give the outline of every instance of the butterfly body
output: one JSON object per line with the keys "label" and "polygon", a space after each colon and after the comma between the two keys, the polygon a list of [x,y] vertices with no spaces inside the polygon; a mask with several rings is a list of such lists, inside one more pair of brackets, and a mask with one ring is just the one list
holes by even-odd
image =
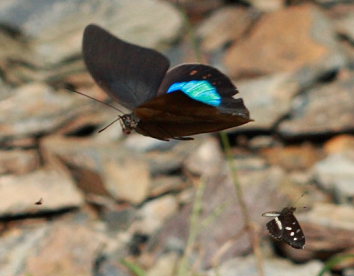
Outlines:
{"label": "butterfly body", "polygon": [[269,221],[266,225],[269,232],[272,237],[278,240],[285,242],[294,248],[299,249],[303,249],[305,245],[305,237],[300,225],[294,215],[296,208],[292,207],[288,207],[279,212],[268,212],[261,215],[269,217],[275,217],[273,220]]}
{"label": "butterfly body", "polygon": [[83,55],[87,68],[98,85],[115,100],[133,112],[120,116],[124,132],[129,133],[134,130],[141,134],[163,140],[174,139],[189,139],[186,136],[202,133],[218,131],[224,129],[241,125],[251,121],[249,113],[242,100],[233,98],[238,92],[228,77],[215,68],[207,65],[197,64],[183,64],[169,69],[169,62],[166,57],[154,50],[128,43],[115,37],[103,29],[95,25],[90,25],[85,28],[83,43]]}

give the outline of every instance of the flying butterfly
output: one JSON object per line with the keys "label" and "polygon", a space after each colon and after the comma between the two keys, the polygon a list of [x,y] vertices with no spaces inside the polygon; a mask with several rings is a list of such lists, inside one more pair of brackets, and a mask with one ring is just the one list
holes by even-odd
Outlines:
{"label": "flying butterfly", "polygon": [[305,245],[305,237],[303,231],[294,214],[296,207],[286,207],[280,212],[267,212],[262,214],[262,216],[269,217],[275,217],[273,220],[269,221],[266,225],[269,232],[272,237],[278,240],[283,241],[292,247],[298,249],[303,249]]}
{"label": "flying butterfly", "polygon": [[248,110],[245,106],[242,99],[232,97],[239,92],[229,78],[214,67],[200,64],[183,64],[169,69],[169,61],[165,56],[154,50],[128,43],[114,36],[99,26],[91,24],[86,27],[83,36],[83,57],[88,70],[97,84],[115,101],[132,111],[130,114],[120,115],[115,121],[120,120],[124,133],[128,134],[134,130],[140,134],[162,140],[177,139],[190,140],[189,135],[219,131],[225,129],[241,125],[251,121]]}

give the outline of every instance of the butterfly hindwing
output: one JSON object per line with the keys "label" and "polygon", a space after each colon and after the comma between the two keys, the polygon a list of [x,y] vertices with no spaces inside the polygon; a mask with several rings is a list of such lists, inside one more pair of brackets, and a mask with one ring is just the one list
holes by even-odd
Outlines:
{"label": "butterfly hindwing", "polygon": [[291,246],[298,249],[302,249],[304,247],[305,243],[305,237],[301,227],[293,213],[295,208],[284,208],[278,218],[281,222],[283,226],[283,230],[282,239]]}
{"label": "butterfly hindwing", "polygon": [[135,109],[134,113],[141,119],[136,130],[142,134],[154,137],[160,139],[180,137],[201,133],[213,132],[232,127],[238,126],[251,121],[248,110],[243,103],[242,99],[234,99],[233,96],[238,93],[237,89],[226,76],[216,69],[210,66],[199,64],[186,64],[177,66],[168,71],[159,89],[158,96],[146,102]]}
{"label": "butterfly hindwing", "polygon": [[231,113],[249,119],[249,112],[240,98],[233,98],[238,92],[238,90],[227,76],[215,68],[207,65],[199,64],[183,64],[170,69],[167,73],[159,89],[158,95],[162,95],[166,93],[174,93],[178,91],[181,91],[187,95],[192,99],[202,102],[209,105],[214,106],[224,113]]}
{"label": "butterfly hindwing", "polygon": [[269,232],[272,237],[276,239],[281,240],[282,238],[283,228],[279,224],[280,221],[275,219],[269,221],[266,225]]}
{"label": "butterfly hindwing", "polygon": [[167,94],[164,96],[159,96],[135,109],[134,113],[141,119],[136,129],[140,134],[151,136],[158,139],[181,137],[194,134],[212,132],[240,125],[249,121],[249,119],[221,112],[216,108],[191,99],[182,92],[179,91],[175,93]]}
{"label": "butterfly hindwing", "polygon": [[98,85],[107,93],[121,104],[129,109],[133,109],[150,99],[154,98],[169,66],[169,60],[161,54],[154,50],[142,47],[122,41],[100,27],[92,24],[85,28],[83,39],[83,55],[86,66]]}

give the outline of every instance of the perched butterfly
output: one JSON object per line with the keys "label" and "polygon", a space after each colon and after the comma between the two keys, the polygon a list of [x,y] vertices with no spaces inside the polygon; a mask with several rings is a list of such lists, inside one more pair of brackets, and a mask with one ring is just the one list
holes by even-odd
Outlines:
{"label": "perched butterfly", "polygon": [[295,216],[294,217],[294,212],[297,208],[291,207],[285,208],[280,212],[267,212],[262,214],[262,216],[271,217],[275,217],[273,220],[269,221],[266,225],[271,236],[278,240],[285,242],[294,248],[299,249],[303,249],[305,245],[305,237],[303,232]]}
{"label": "perched butterfly", "polygon": [[232,97],[239,92],[227,76],[211,66],[199,64],[185,64],[179,65],[169,70],[169,61],[165,56],[154,50],[131,44],[119,39],[97,25],[88,25],[84,31],[83,42],[83,57],[88,70],[96,82],[105,92],[122,105],[133,112],[119,116],[124,133],[129,134],[133,129],[143,135],[163,140],[176,139],[188,140],[192,138],[186,136],[202,133],[213,132],[241,125],[251,121],[248,111],[244,104],[242,99]]}

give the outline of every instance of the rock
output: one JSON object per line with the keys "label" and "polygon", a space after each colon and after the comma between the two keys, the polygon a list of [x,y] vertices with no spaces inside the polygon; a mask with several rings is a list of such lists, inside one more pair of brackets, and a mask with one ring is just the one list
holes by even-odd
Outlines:
{"label": "rock", "polygon": [[308,80],[312,80],[325,72],[336,69],[344,64],[344,57],[335,39],[335,35],[332,27],[326,16],[313,5],[300,5],[266,14],[257,22],[251,34],[243,40],[238,42],[228,50],[224,58],[224,62],[229,71],[231,76],[235,78],[239,77],[256,76],[281,72],[302,72],[303,77]]}
{"label": "rock", "polygon": [[127,265],[120,263],[122,262],[121,260],[113,259],[106,259],[105,256],[101,256],[102,260],[101,261],[100,259],[95,272],[97,276],[133,276],[137,275],[133,273],[127,266]]}
{"label": "rock", "polygon": [[198,146],[204,141],[205,137],[209,137],[209,135],[201,135],[194,137],[196,139],[192,141],[182,142],[176,143],[172,150],[168,151],[156,151],[146,152],[143,156],[144,160],[149,164],[150,171],[153,176],[157,176],[167,174],[174,174],[182,168],[183,163],[189,155],[191,155]]}
{"label": "rock", "polygon": [[147,276],[174,276],[176,272],[176,267],[178,267],[178,261],[179,257],[176,253],[172,252],[171,253],[165,254],[160,257],[155,265],[147,272]]}
{"label": "rock", "polygon": [[260,0],[247,0],[251,5],[260,10],[266,12],[270,12],[275,11],[281,9],[285,5],[285,1],[283,0],[270,0],[266,1]]}
{"label": "rock", "polygon": [[265,135],[259,135],[251,139],[249,143],[251,148],[256,150],[265,148],[274,146],[277,144],[272,137]]}
{"label": "rock", "polygon": [[319,184],[319,185],[327,190],[335,193],[341,199],[350,198],[354,196],[354,150],[352,149],[351,151],[335,153],[328,156],[324,159],[316,164],[313,170],[313,176]]}
{"label": "rock", "polygon": [[119,146],[116,142],[108,143],[102,143],[86,138],[65,138],[58,136],[53,136],[42,139],[42,146],[43,150],[48,157],[52,156],[59,159],[66,164],[77,181],[80,188],[87,194],[108,196],[120,201],[127,201],[136,204],[141,203],[146,197],[149,191],[151,181],[150,176],[149,166],[139,154],[135,154]]}
{"label": "rock", "polygon": [[306,170],[311,168],[315,164],[319,161],[321,155],[319,151],[309,144],[303,144],[305,145],[298,146],[276,147],[263,149],[262,154],[268,161],[272,166],[279,166],[289,171],[294,170]]}
{"label": "rock", "polygon": [[44,65],[54,64],[71,58],[78,55],[81,50],[82,33],[85,26],[90,23],[97,22],[101,25],[120,37],[131,42],[141,44],[147,47],[155,47],[167,42],[173,41],[180,32],[182,25],[182,18],[174,7],[167,2],[142,0],[137,1],[123,0],[118,2],[113,0],[98,3],[95,1],[83,1],[57,0],[40,3],[34,0],[16,0],[0,5],[0,17],[3,23],[23,31],[27,36],[31,37],[34,51],[38,57],[38,61]]}
{"label": "rock", "polygon": [[32,83],[23,86],[14,91],[12,96],[5,99],[0,102],[0,113],[8,116],[0,118],[0,141],[4,141],[26,137],[50,132],[75,116],[85,111],[85,103],[87,108],[90,103],[80,97],[74,97],[65,92],[55,92],[48,86],[42,83]]}
{"label": "rock", "polygon": [[336,136],[325,143],[324,148],[327,154],[343,153],[347,151],[353,151],[354,149],[354,135],[349,135],[344,134]]}
{"label": "rock", "polygon": [[[1,77],[0,78],[0,100],[2,100],[10,96],[11,96],[11,90]],[[0,69],[1,67],[1,60],[0,62]]]}
{"label": "rock", "polygon": [[0,150],[0,174],[25,174],[38,168],[40,164],[39,163],[39,156],[36,150],[12,150],[10,151]]}
{"label": "rock", "polygon": [[166,176],[160,175],[162,176],[157,176],[153,179],[150,191],[149,196],[154,198],[155,197],[161,196],[161,195],[173,192],[180,191],[187,185],[186,181],[184,180],[182,176]]}
{"label": "rock", "polygon": [[354,41],[354,28],[353,30],[354,22],[354,16],[353,14],[349,14],[335,21],[335,26],[338,33],[346,37],[351,41]]}
{"label": "rock", "polygon": [[201,46],[203,50],[208,52],[217,50],[222,47],[227,43],[231,41],[240,39],[255,18],[257,13],[253,13],[246,9],[238,7],[231,7],[225,7],[217,10],[212,14],[199,26],[197,30],[197,34],[202,40]]}
{"label": "rock", "polygon": [[209,175],[214,175],[219,172],[224,164],[224,156],[221,151],[219,143],[214,137],[210,137],[204,141],[193,151],[191,153],[187,159],[185,160],[184,164],[187,169],[194,174],[206,176]]}
{"label": "rock", "polygon": [[131,207],[126,207],[120,206],[114,205],[116,206],[104,206],[107,208],[103,209],[101,216],[101,219],[106,223],[108,231],[109,231],[113,233],[120,231],[127,231],[127,230],[137,216],[135,208]]}
{"label": "rock", "polygon": [[224,2],[221,0],[186,0],[178,2],[175,2],[175,0],[167,0],[175,4],[179,7],[184,9],[190,18],[195,19],[199,19],[200,17],[209,13],[216,10],[224,5]]}
{"label": "rock", "polygon": [[[235,192],[235,187],[225,169],[227,164],[222,163],[224,170],[218,172],[213,175],[208,175],[208,179],[203,183],[206,185],[201,205],[202,212],[199,218],[200,223],[207,223],[207,227],[200,228],[195,246],[199,252],[203,252],[202,256],[195,252],[201,259],[200,266],[205,267],[212,265],[213,259],[220,254],[220,249],[227,244],[230,244],[227,250],[221,254],[220,260],[223,261],[238,255],[241,255],[250,250],[250,245],[248,235],[243,235],[244,227],[243,215],[237,202]],[[266,210],[278,209],[276,198],[280,197],[280,192],[275,194],[274,190],[278,190],[285,177],[283,171],[278,168],[268,168],[264,165],[260,167],[260,162],[250,162],[243,156],[236,160],[238,169],[238,181],[242,184],[245,200],[248,207],[251,220],[256,223],[264,223],[264,219],[260,216]],[[183,250],[189,234],[191,210],[192,204],[190,203],[185,205],[183,209],[164,224],[159,233],[152,238],[150,244],[149,249],[156,254],[166,251],[178,251]],[[229,242],[234,240],[237,235],[237,242]],[[195,184],[201,185],[201,181]]]}
{"label": "rock", "polygon": [[[14,35],[7,31],[2,28],[0,30],[0,68],[4,69],[9,67],[11,63],[11,59],[19,59],[30,60],[32,56],[30,55],[31,51],[29,46],[27,42],[19,37]],[[6,72],[4,72],[6,77]],[[1,8],[1,3],[0,6]]]}
{"label": "rock", "polygon": [[[265,275],[274,276],[293,276],[304,275],[313,276],[317,275],[321,271],[322,265],[319,261],[312,261],[302,265],[298,265],[291,263],[287,260],[279,259],[266,259],[264,264]],[[208,274],[208,276],[231,276],[235,275],[250,276],[254,276],[259,275],[255,261],[253,256],[248,257],[235,258],[223,263],[217,270],[216,274],[215,269],[211,269]],[[328,273],[324,275],[329,276]]]}
{"label": "rock", "polygon": [[[0,194],[2,195],[2,199],[0,203],[0,217],[7,216],[13,216],[27,214],[34,214],[44,212],[56,211],[81,206],[83,203],[83,197],[77,189],[71,179],[65,174],[52,169],[42,169],[21,176],[9,175],[0,176]],[[40,205],[35,205],[35,202],[39,200],[41,197],[44,202]]]}
{"label": "rock", "polygon": [[7,233],[7,235],[2,235],[0,239],[0,261],[1,265],[0,276],[19,275],[27,275],[24,272],[27,260],[31,255],[35,254],[38,247],[41,241],[48,233],[50,226],[48,225],[44,225],[35,228],[25,229],[15,229]]}
{"label": "rock", "polygon": [[336,253],[353,248],[354,244],[354,208],[349,205],[337,205],[329,203],[315,203],[313,207],[309,212],[306,212],[296,215],[301,224],[306,237],[306,244],[305,251],[312,252],[312,258],[316,258],[325,252],[330,253]]}
{"label": "rock", "polygon": [[108,239],[103,236],[100,232],[84,225],[65,222],[67,223],[56,223],[50,227],[46,234],[33,249],[32,252],[26,261],[26,266],[23,275],[35,275],[39,276],[58,275],[70,275],[87,276],[92,275],[93,266],[100,252]]}
{"label": "rock", "polygon": [[177,211],[178,205],[176,200],[174,196],[169,195],[147,202],[139,212],[139,216],[141,217],[141,221],[139,222],[140,226],[140,232],[146,234],[152,234],[162,226],[167,219]]}
{"label": "rock", "polygon": [[250,112],[250,117],[256,121],[240,127],[235,131],[248,130],[268,130],[270,129],[291,110],[292,99],[298,91],[300,87],[299,83],[291,75],[284,73],[286,74],[277,74],[270,76],[262,77],[250,80],[240,81],[236,84],[245,103]]}
{"label": "rock", "polygon": [[151,181],[150,178],[150,174],[148,166],[143,160],[129,156],[122,156],[120,160],[110,160],[107,158],[104,163],[104,168],[102,172],[102,176],[105,182],[106,187],[114,198],[122,200],[126,200],[133,203],[137,204],[142,202],[147,196]]}
{"label": "rock", "polygon": [[155,151],[167,151],[171,149],[180,141],[175,140],[165,141],[157,140],[157,139],[145,136],[135,133],[133,133],[126,138],[124,143],[127,148],[134,151],[144,153],[144,152]]}
{"label": "rock", "polygon": [[312,209],[308,212],[302,213],[299,217],[303,221],[310,223],[319,225],[326,228],[335,228],[339,230],[345,230],[354,231],[354,207],[349,205],[337,205],[330,203],[315,203]]}
{"label": "rock", "polygon": [[[354,78],[352,74],[351,78],[336,81],[332,83],[323,85],[312,89],[306,93],[298,96],[294,101],[292,110],[290,113],[290,118],[280,123],[278,131],[286,138],[290,138],[301,137],[311,135],[319,135],[323,134],[349,132],[354,129],[354,101],[352,100],[354,96],[354,92],[352,88],[354,85]],[[332,92],[336,90],[336,94]]]}

